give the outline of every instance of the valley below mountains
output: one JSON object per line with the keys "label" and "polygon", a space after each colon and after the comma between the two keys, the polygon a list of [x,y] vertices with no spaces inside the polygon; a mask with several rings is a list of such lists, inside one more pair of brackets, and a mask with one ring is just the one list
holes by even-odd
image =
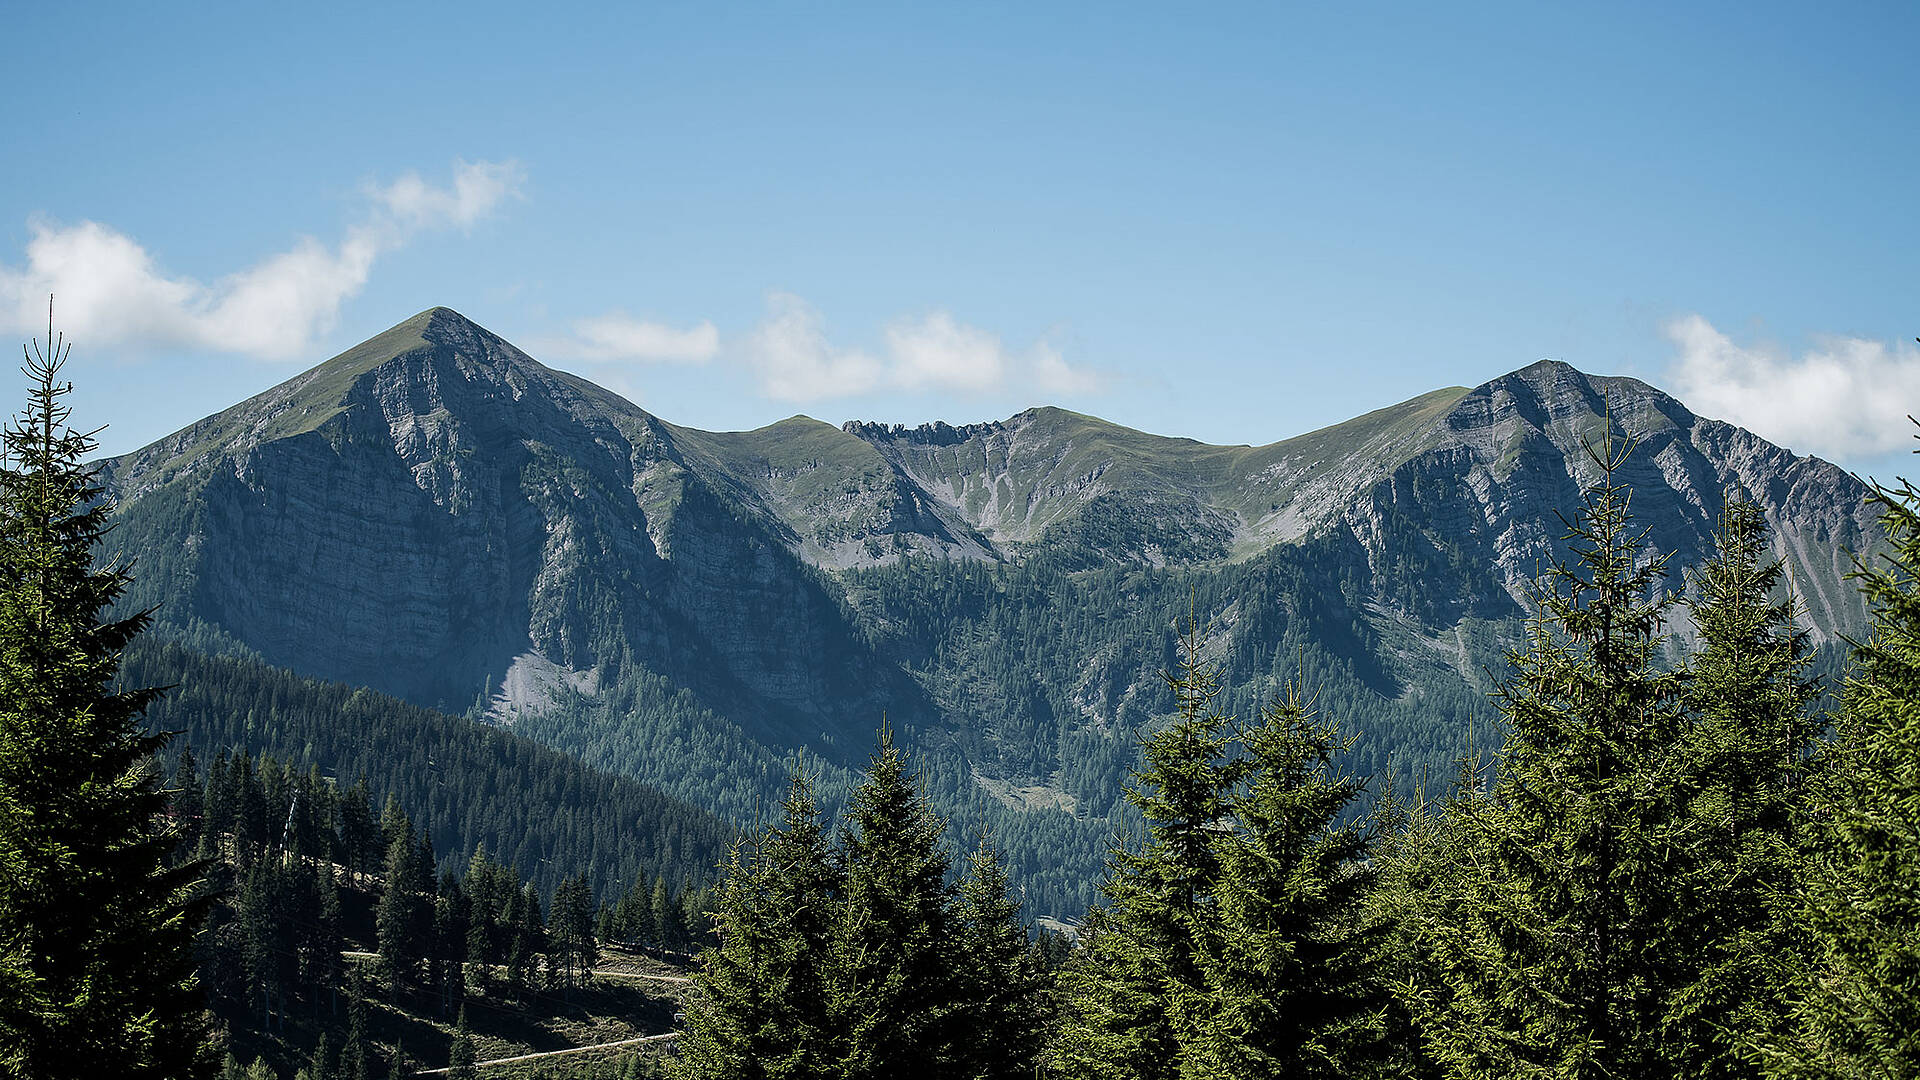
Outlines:
{"label": "valley below mountains", "polygon": [[1245,716],[1294,679],[1357,740],[1350,767],[1402,786],[1442,786],[1471,740],[1498,740],[1488,694],[1522,628],[1530,582],[1563,551],[1565,524],[1598,474],[1583,446],[1615,430],[1640,439],[1624,473],[1649,550],[1672,553],[1670,588],[1712,550],[1712,530],[1731,492],[1759,504],[1814,643],[1832,654],[1867,618],[1846,571],[1882,541],[1857,477],[1706,417],[1647,384],[1542,361],[1474,388],[1447,388],[1269,446],[1218,446],[1153,435],[1051,407],[980,425],[831,425],[800,416],[745,433],[680,428],[577,376],[551,369],[453,311],[436,307],[270,390],[104,465],[119,524],[109,540],[134,566],[128,605],[154,608],[163,633],[198,653],[240,655],[307,677],[371,689],[480,724],[504,725],[599,769],[637,779],[739,824],[766,813],[800,754],[830,806],[851,787],[883,723],[896,730],[961,848],[989,829],[1035,914],[1074,919],[1092,902],[1109,836],[1137,826],[1122,796],[1141,736],[1174,709],[1165,680],[1190,613],[1223,677],[1222,707]]}

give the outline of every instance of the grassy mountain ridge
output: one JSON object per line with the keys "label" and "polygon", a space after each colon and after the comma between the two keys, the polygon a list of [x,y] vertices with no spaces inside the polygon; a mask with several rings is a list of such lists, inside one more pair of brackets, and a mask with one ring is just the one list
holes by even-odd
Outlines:
{"label": "grassy mountain ridge", "polygon": [[1628,471],[1641,521],[1679,569],[1697,561],[1729,488],[1759,500],[1820,642],[1860,629],[1865,611],[1844,578],[1844,549],[1869,550],[1876,536],[1855,478],[1691,411],[1648,385],[1543,361],[1472,389],[1448,388],[1265,447],[1224,447],[1138,432],[1078,413],[1045,407],[987,424],[835,427],[799,416],[749,432],[705,432],[670,424],[579,378],[552,370],[448,309],[433,309],[287,383],[107,466],[121,521],[115,543],[138,559],[136,603],[160,605],[160,619],[272,663],[462,712],[474,704],[545,742],[741,820],[770,804],[786,759],[802,750],[823,767],[825,796],[849,783],[883,718],[904,734],[957,833],[992,827],[1043,911],[1071,915],[1089,898],[1103,836],[1132,824],[1120,799],[1138,736],[1171,708],[1158,674],[1171,666],[1175,621],[1193,610],[1226,668],[1229,702],[1247,710],[1290,678],[1305,677],[1326,710],[1361,735],[1361,764],[1401,776],[1447,775],[1521,616],[1525,582],[1561,545],[1559,519],[1593,475],[1581,445],[1615,425],[1643,438]]}

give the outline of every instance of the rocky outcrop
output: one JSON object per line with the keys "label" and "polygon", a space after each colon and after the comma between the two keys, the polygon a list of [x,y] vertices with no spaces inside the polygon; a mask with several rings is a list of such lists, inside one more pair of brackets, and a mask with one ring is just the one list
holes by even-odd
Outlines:
{"label": "rocky outcrop", "polygon": [[463,709],[514,671],[543,665],[573,673],[576,687],[614,682],[636,670],[655,671],[729,714],[757,714],[770,730],[819,735],[850,699],[877,698],[873,713],[923,714],[914,686],[867,657],[832,595],[755,508],[716,492],[705,464],[688,465],[669,426],[590,384],[551,370],[451,311],[436,308],[280,387],[109,465],[110,486],[123,511],[116,541],[143,561],[135,601],[159,604],[163,620],[204,628],[295,670],[390,691],[427,704]]}
{"label": "rocky outcrop", "polygon": [[[1342,516],[1376,558],[1391,544],[1393,529],[1411,529],[1469,571],[1488,568],[1517,611],[1538,568],[1565,554],[1565,534],[1585,488],[1602,479],[1598,461],[1611,431],[1616,446],[1635,441],[1614,479],[1632,489],[1632,510],[1652,552],[1670,554],[1674,588],[1684,585],[1681,572],[1712,555],[1714,528],[1730,494],[1750,498],[1761,507],[1816,643],[1863,628],[1866,615],[1857,591],[1844,582],[1851,552],[1869,551],[1879,536],[1860,481],[1827,462],[1790,453],[1726,423],[1697,417],[1675,399],[1634,379],[1589,377],[1562,363],[1544,361],[1470,391],[1445,416],[1442,437],[1373,485]],[[1509,606],[1462,574],[1459,606],[1487,614]]]}
{"label": "rocky outcrop", "polygon": [[1050,554],[1062,568],[1207,564],[1250,559],[1277,546],[1333,535],[1364,553],[1373,607],[1439,634],[1462,619],[1516,615],[1536,569],[1563,549],[1564,524],[1598,473],[1586,447],[1614,429],[1641,440],[1619,473],[1652,546],[1691,566],[1706,555],[1727,491],[1745,491],[1761,505],[1817,640],[1860,629],[1865,612],[1843,573],[1877,535],[1860,483],[1829,463],[1792,454],[1631,379],[1597,378],[1545,361],[1473,389],[1445,390],[1267,447],[1225,447],[1151,435],[1058,409],[1034,409],[992,424],[826,425],[800,416],[753,432],[711,433],[671,426],[588,382],[551,370],[454,312],[435,308],[271,390],[108,465],[123,512],[119,543],[142,558],[136,599],[286,666],[462,709],[513,671],[546,665],[599,688],[632,668],[658,673],[716,707],[800,742],[877,715],[926,716],[934,711],[912,677],[874,653],[834,574],[918,555],[992,563]]}

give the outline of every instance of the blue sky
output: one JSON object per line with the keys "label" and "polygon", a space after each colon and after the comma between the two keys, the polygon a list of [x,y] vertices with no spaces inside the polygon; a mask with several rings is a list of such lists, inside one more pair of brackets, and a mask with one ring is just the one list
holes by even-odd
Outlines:
{"label": "blue sky", "polygon": [[10,5],[0,22],[13,49],[0,199],[0,329],[20,339],[39,330],[49,288],[75,341],[78,421],[110,424],[105,448],[122,452],[250,395],[428,306],[453,306],[552,364],[599,380],[674,423],[741,429],[802,412],[827,420],[970,421],[1052,402],[1145,429],[1221,442],[1267,443],[1448,384],[1472,385],[1550,355],[1592,372],[1634,374],[1784,444],[1884,476],[1906,466],[1907,412],[1920,412],[1920,225],[1913,193],[1920,157],[1920,10],[1911,5],[1353,5],[1144,8],[1110,5],[449,6],[438,9],[211,5]]}

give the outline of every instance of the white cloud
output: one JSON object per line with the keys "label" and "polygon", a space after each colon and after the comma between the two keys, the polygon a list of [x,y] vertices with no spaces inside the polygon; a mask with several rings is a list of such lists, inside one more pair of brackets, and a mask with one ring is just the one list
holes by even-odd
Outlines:
{"label": "white cloud", "polygon": [[747,361],[760,377],[763,391],[770,397],[796,402],[862,393],[878,386],[886,371],[881,361],[860,351],[835,349],[825,336],[824,321],[817,310],[795,295],[777,292],[768,295],[768,316],[748,336],[745,351]]}
{"label": "white cloud", "polygon": [[684,330],[659,323],[636,319],[618,311],[580,320],[573,323],[573,336],[548,342],[544,348],[556,355],[575,357],[592,362],[638,361],[701,364],[712,358],[719,349],[719,332],[709,320]]}
{"label": "white cloud", "polygon": [[409,172],[387,186],[366,188],[369,198],[387,212],[395,223],[405,228],[422,229],[450,226],[466,228],[487,216],[506,198],[517,196],[524,181],[524,171],[517,162],[475,162],[456,161],[452,188],[437,188],[425,182],[417,173]]}
{"label": "white cloud", "polygon": [[1696,313],[1667,324],[1666,335],[1680,350],[1666,374],[1676,394],[1694,411],[1734,422],[1764,437],[1797,450],[1843,459],[1881,454],[1909,447],[1914,429],[1906,415],[1920,411],[1920,349],[1905,341],[1894,345],[1852,337],[1832,337],[1797,357],[1767,345],[1740,346]]}
{"label": "white cloud", "polygon": [[950,314],[938,310],[918,320],[897,322],[887,329],[885,338],[892,363],[890,373],[893,384],[909,389],[935,388],[978,392],[995,388],[1003,382],[1010,362],[998,338],[985,331],[957,323]]}
{"label": "white cloud", "polygon": [[370,211],[333,247],[303,236],[289,249],[209,284],[166,274],[143,245],[109,226],[88,220],[72,226],[32,220],[24,267],[0,265],[0,329],[21,334],[43,331],[48,294],[56,296],[56,322],[70,337],[95,345],[204,348],[273,360],[301,358],[334,323],[341,304],[364,288],[376,260],[425,230],[470,226],[517,192],[523,175],[517,163],[456,162],[452,186],[436,189],[411,172],[388,186],[366,189]]}
{"label": "white cloud", "polygon": [[885,352],[880,356],[832,345],[819,312],[796,295],[775,292],[768,297],[768,317],[748,336],[743,352],[744,360],[760,377],[763,392],[771,397],[798,402],[855,395],[883,389],[938,390],[979,393],[1026,387],[1049,393],[1078,393],[1095,389],[1099,381],[1091,372],[1070,367],[1057,348],[1042,339],[1019,353],[1007,349],[996,334],[960,322],[945,310],[894,322],[884,330]]}
{"label": "white cloud", "polygon": [[1100,388],[1101,380],[1095,372],[1085,369],[1077,369],[1069,366],[1060,351],[1049,343],[1043,341],[1036,344],[1031,351],[1034,385],[1042,391],[1055,394],[1078,394],[1094,392]]}

